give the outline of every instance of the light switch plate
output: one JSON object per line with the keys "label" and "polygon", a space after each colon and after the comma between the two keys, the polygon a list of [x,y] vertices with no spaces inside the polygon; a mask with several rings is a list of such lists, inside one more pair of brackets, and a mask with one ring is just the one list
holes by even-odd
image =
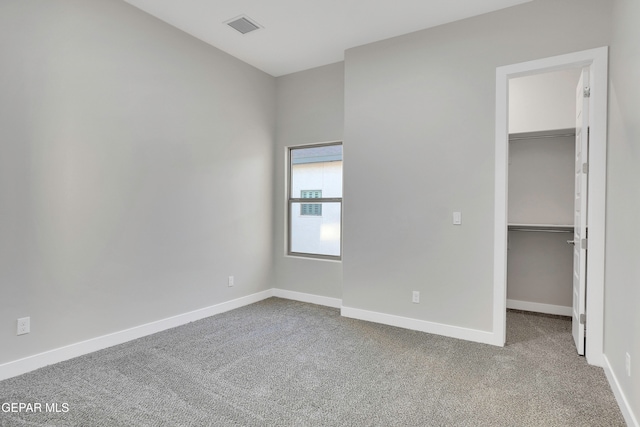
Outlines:
{"label": "light switch plate", "polygon": [[453,224],[456,225],[461,225],[462,222],[461,217],[461,212],[453,212]]}

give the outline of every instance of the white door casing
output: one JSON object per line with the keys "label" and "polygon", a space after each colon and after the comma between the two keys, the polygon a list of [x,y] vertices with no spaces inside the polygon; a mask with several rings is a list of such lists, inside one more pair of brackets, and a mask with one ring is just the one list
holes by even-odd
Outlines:
{"label": "white door casing", "polygon": [[586,273],[589,294],[586,303],[586,316],[589,338],[585,346],[585,355],[588,363],[597,366],[604,366],[604,294],[606,187],[607,129],[608,54],[607,46],[497,67],[496,72],[495,158],[494,229],[494,276],[492,345],[504,346],[506,341],[506,292],[508,161],[508,94],[509,79],[570,68],[580,68],[589,67],[590,71],[589,79],[591,91],[589,118],[590,139],[589,154],[589,184],[587,190],[588,196],[587,200],[589,220],[589,258]]}
{"label": "white door casing", "polygon": [[576,89],[576,120],[574,186],[574,224],[573,277],[572,331],[572,333],[578,354],[585,355],[586,291],[587,233],[588,163],[589,125],[589,102],[590,98],[589,75],[589,67],[584,67]]}

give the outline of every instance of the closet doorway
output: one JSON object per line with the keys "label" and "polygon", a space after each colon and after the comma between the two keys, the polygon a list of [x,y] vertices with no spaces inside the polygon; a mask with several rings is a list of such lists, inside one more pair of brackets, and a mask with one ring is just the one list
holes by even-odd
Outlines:
{"label": "closet doorway", "polygon": [[509,83],[509,134],[507,266],[507,308],[573,317],[574,340],[578,354],[584,355],[584,319],[586,295],[585,280],[586,244],[581,244],[585,232],[579,224],[585,224],[586,206],[582,206],[586,200],[581,189],[586,188],[587,172],[582,170],[588,155],[587,133],[580,130],[589,127],[581,122],[588,114],[582,115],[583,104],[589,100],[584,92],[583,73],[588,79],[588,67],[556,71],[511,79]]}
{"label": "closet doorway", "polygon": [[[577,353],[586,355],[589,363],[602,366],[602,348],[604,273],[604,219],[606,148],[606,117],[607,47],[497,68],[496,75],[496,194],[494,258],[494,331],[503,346],[506,338],[506,308],[512,308],[571,316]],[[585,323],[589,327],[585,342]]]}

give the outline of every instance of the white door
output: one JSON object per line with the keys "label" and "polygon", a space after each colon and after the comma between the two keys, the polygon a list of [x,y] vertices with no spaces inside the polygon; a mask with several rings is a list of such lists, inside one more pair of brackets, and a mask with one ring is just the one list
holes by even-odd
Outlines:
{"label": "white door", "polygon": [[572,331],[578,354],[585,355],[586,289],[587,235],[588,155],[589,131],[589,69],[584,67],[576,91],[576,134],[574,224],[573,298]]}

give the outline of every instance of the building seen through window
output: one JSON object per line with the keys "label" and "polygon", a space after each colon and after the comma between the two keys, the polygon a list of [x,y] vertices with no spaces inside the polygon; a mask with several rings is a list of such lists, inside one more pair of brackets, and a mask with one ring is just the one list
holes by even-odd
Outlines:
{"label": "building seen through window", "polygon": [[[302,203],[300,213],[302,215],[322,216],[322,204],[318,203]],[[322,198],[322,190],[301,190],[301,198]]]}

